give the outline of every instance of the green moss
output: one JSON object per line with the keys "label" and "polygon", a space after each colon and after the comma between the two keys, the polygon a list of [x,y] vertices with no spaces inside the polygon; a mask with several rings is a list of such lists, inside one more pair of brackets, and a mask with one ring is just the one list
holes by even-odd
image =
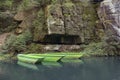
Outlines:
{"label": "green moss", "polygon": [[87,55],[100,56],[106,56],[105,52],[104,51],[104,47],[103,46],[104,42],[100,42],[98,43],[91,43],[88,45],[86,45],[86,47],[83,52],[84,53]]}
{"label": "green moss", "polygon": [[9,8],[9,10],[12,6],[13,2],[13,0],[0,0],[0,7],[3,8]]}
{"label": "green moss", "polygon": [[71,2],[67,2],[69,3],[65,3],[64,5],[69,8],[73,7],[75,5]]}
{"label": "green moss", "polygon": [[58,1],[56,0],[52,0],[51,3],[54,4]]}
{"label": "green moss", "polygon": [[16,57],[11,54],[0,54],[0,62],[13,62],[11,61],[16,60]]}
{"label": "green moss", "polygon": [[26,45],[28,41],[31,41],[32,37],[30,32],[26,30],[23,34],[21,34],[18,36],[17,36],[15,41],[12,45],[13,49],[17,50],[18,52],[22,50],[25,50],[26,49]]}
{"label": "green moss", "polygon": [[40,44],[36,44],[32,43],[33,44],[28,45],[27,50],[26,49],[25,53],[31,53],[42,52],[43,51],[42,47],[44,47]]}
{"label": "green moss", "polygon": [[22,51],[25,51],[26,50],[26,46],[32,39],[32,35],[30,31],[28,30],[25,31],[25,32],[19,35],[17,35],[11,34],[6,41],[5,45],[2,47],[3,51],[3,53],[9,53],[7,52],[12,53],[18,53]]}
{"label": "green moss", "polygon": [[39,5],[39,3],[37,1],[33,0],[23,0],[20,5],[19,4],[18,10],[27,10],[33,8],[35,6]]}
{"label": "green moss", "polygon": [[39,10],[39,11],[36,18],[33,23],[34,31],[33,29],[34,41],[42,40],[47,32],[47,28],[45,22],[46,24],[45,18],[46,20],[45,15],[45,14],[44,10],[40,9],[42,10]]}
{"label": "green moss", "polygon": [[44,7],[52,2],[51,0],[22,0],[21,4],[19,5],[18,10],[27,10],[37,6],[38,7],[42,7],[40,6]]}

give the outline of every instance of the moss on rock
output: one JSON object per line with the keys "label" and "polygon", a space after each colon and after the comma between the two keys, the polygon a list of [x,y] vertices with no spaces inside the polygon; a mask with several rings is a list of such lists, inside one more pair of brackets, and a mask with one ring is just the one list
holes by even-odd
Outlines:
{"label": "moss on rock", "polygon": [[85,55],[94,56],[107,56],[107,54],[105,52],[104,45],[103,47],[104,42],[100,42],[96,43],[91,43],[88,45],[86,45],[86,47],[83,51],[83,53],[87,54]]}
{"label": "moss on rock", "polygon": [[33,31],[32,29],[33,33],[33,41],[37,41],[41,40],[41,42],[47,33],[47,30],[45,18],[45,14],[44,10],[40,9],[37,14],[36,18],[33,22]]}
{"label": "moss on rock", "polygon": [[3,10],[10,9],[12,8],[13,0],[0,0],[0,10],[5,11]]}
{"label": "moss on rock", "polygon": [[26,30],[25,32],[17,36],[15,34],[11,34],[7,39],[5,44],[3,45],[2,50],[3,48],[2,52],[4,53],[8,53],[9,52],[15,54],[19,53],[20,52],[24,51],[28,48],[26,48],[28,43],[32,40],[32,35],[29,30]]}

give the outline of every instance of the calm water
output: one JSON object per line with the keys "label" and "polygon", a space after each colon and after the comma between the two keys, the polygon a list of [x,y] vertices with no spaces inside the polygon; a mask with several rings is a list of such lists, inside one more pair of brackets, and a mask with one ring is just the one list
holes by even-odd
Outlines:
{"label": "calm water", "polygon": [[[83,62],[77,62],[67,63],[69,62],[58,64],[59,63],[49,64],[47,63],[43,63],[43,65],[36,65],[38,66],[33,65],[29,65],[22,63],[14,64],[0,63],[0,80],[120,80],[120,58],[116,58],[110,57],[112,58],[98,58],[84,59]],[[23,66],[25,67],[22,67]]]}

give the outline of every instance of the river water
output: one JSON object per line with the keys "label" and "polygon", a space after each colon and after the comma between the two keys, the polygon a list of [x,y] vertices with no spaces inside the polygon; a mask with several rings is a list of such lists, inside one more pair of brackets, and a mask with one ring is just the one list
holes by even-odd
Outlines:
{"label": "river water", "polygon": [[52,64],[46,63],[42,63],[42,65],[31,65],[18,62],[18,64],[14,63],[12,64],[4,63],[0,63],[0,80],[120,80],[120,58],[118,57],[113,57],[107,58],[102,57],[98,58],[92,58],[84,59],[81,61],[74,62],[56,63],[50,63]]}

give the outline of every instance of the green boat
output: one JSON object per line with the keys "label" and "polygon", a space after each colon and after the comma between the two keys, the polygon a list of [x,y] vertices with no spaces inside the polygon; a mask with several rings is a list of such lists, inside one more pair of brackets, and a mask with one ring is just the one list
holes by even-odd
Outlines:
{"label": "green boat", "polygon": [[62,59],[78,59],[82,57],[82,54],[63,54],[66,56]]}
{"label": "green boat", "polygon": [[84,55],[82,54],[78,54],[80,53],[75,54],[71,53],[58,53],[54,54],[56,53],[52,53],[48,55],[63,55],[65,56],[61,59],[79,59]]}
{"label": "green boat", "polygon": [[44,58],[45,57],[35,56],[27,55],[23,54],[19,54],[17,55],[18,61],[20,61],[26,63],[36,64],[41,62]]}
{"label": "green boat", "polygon": [[44,57],[43,62],[57,62],[61,60],[65,55],[61,55],[51,54],[29,54],[27,55],[35,56]]}
{"label": "green boat", "polygon": [[78,59],[82,57],[83,55],[82,54],[78,54],[66,53],[48,53],[50,54],[46,53],[48,54],[29,54],[27,55],[39,56],[44,57],[44,58],[43,62],[44,61],[50,62],[48,61],[52,62],[50,61],[56,61],[56,62],[63,59],[65,60],[69,60]]}

